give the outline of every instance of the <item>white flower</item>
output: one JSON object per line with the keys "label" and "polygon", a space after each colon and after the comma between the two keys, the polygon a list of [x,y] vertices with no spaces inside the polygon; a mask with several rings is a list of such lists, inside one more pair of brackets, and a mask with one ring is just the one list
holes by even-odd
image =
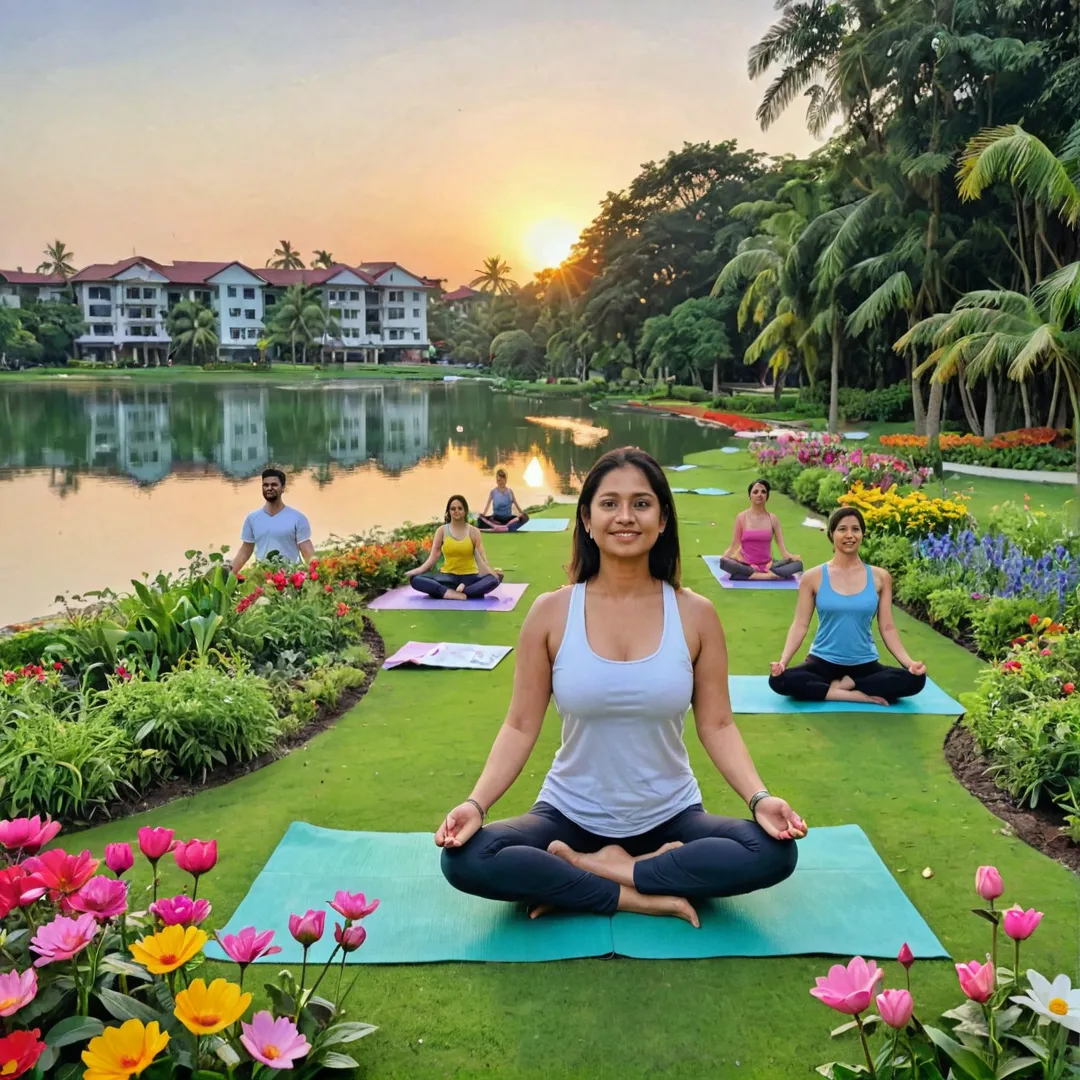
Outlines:
{"label": "white flower", "polygon": [[1013,996],[1011,1000],[1073,1031],[1080,1032],[1080,988],[1072,989],[1069,977],[1064,974],[1058,975],[1052,983],[1035,970],[1028,969],[1027,976],[1031,986],[1028,994],[1021,996]]}

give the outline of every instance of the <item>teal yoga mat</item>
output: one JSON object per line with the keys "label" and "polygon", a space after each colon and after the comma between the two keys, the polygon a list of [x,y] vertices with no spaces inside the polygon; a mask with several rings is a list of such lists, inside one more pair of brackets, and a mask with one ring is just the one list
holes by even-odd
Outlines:
{"label": "teal yoga mat", "polygon": [[895,705],[884,706],[847,702],[821,701],[798,701],[775,694],[769,687],[767,676],[729,676],[729,687],[733,711],[738,714],[814,713],[852,713],[962,716],[965,708],[929,678],[921,694],[899,700]]}
{"label": "teal yoga mat", "polygon": [[[339,888],[380,898],[380,907],[363,922],[369,934],[363,947],[349,957],[349,962],[379,964],[454,961],[534,962],[618,954],[642,958],[684,958],[815,954],[893,957],[906,940],[918,958],[945,957],[945,951],[880,859],[862,830],[854,825],[815,829],[799,845],[799,865],[794,875],[779,886],[747,896],[700,903],[701,930],[676,920],[624,914],[608,916],[555,914],[531,921],[521,906],[469,897],[450,888],[440,872],[438,852],[429,833],[404,834],[339,831],[293,822],[222,933],[234,933],[244,926],[275,930],[275,941],[284,951],[268,959],[271,964],[300,963],[301,949],[288,934],[288,914],[312,908],[327,910],[326,934],[309,952],[309,961],[324,962],[333,947],[334,912],[325,905]],[[205,951],[213,959],[226,959],[213,941]]]}
{"label": "teal yoga mat", "polygon": [[570,522],[570,518],[554,518],[532,517],[517,532],[560,532],[566,530]]}

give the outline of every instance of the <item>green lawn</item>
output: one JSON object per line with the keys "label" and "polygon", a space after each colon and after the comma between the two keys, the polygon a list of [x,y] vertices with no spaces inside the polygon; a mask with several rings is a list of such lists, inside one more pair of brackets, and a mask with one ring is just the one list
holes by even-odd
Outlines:
{"label": "green lawn", "polygon": [[83,379],[121,379],[151,382],[169,382],[193,380],[236,381],[268,380],[385,379],[442,379],[447,373],[463,377],[480,377],[488,374],[475,369],[445,367],[429,364],[398,364],[364,365],[356,363],[317,368],[307,364],[276,363],[269,369],[253,368],[249,371],[208,371],[186,365],[150,368],[34,368],[19,372],[0,372],[0,387],[8,383],[54,381],[65,375],[66,380]]}
{"label": "green lawn", "polygon": [[[355,993],[357,1014],[382,1029],[358,1046],[366,1079],[501,1076],[519,1078],[775,1078],[808,1075],[810,1066],[839,1057],[857,1061],[858,1045],[851,1037],[831,1045],[827,1032],[841,1020],[809,996],[808,989],[833,960],[806,958],[680,961],[587,960],[536,965],[432,965],[362,969]],[[941,753],[947,717],[743,716],[739,723],[764,778],[816,827],[855,822],[864,828],[901,885],[957,960],[981,959],[988,948],[986,924],[970,914],[976,866],[996,863],[1006,881],[1006,898],[1048,913],[1024,956],[1044,973],[1076,976],[1078,880],[1062,867],[1000,831],[1001,823],[954,781]],[[426,831],[468,794],[507,707],[514,654],[492,673],[403,671],[380,674],[367,697],[333,728],[281,761],[234,783],[135,818],[100,827],[68,841],[100,854],[106,841],[130,840],[143,824],[171,825],[183,837],[218,838],[222,863],[200,886],[215,906],[210,925],[222,926],[292,820],[346,829]],[[679,496],[686,584],[715,600],[726,630],[733,673],[762,673],[781,647],[793,607],[790,593],[722,593],[697,555],[722,551],[743,499]],[[563,583],[570,533],[488,537],[489,553],[510,579],[531,583],[525,600],[512,615],[380,612],[376,619],[390,651],[410,639],[513,643],[530,599]],[[902,613],[898,623],[909,649],[954,696],[972,687],[980,661]],[[912,972],[919,1013],[928,1020],[960,997],[951,963],[918,963]],[[529,807],[558,742],[557,719],[552,709],[536,752],[497,813],[508,816]],[[743,491],[752,477],[747,457],[708,452],[689,459],[709,466],[692,474],[693,483]],[[805,511],[784,497],[773,497],[791,548],[811,564],[828,556],[824,534],[799,526]],[[688,740],[709,809],[736,814],[744,810],[709,764],[688,725]],[[902,986],[898,965],[888,964],[889,983]],[[571,507],[552,507],[548,514],[567,516]],[[367,923],[371,934],[380,933],[377,915]],[[167,885],[184,885],[174,867]]]}

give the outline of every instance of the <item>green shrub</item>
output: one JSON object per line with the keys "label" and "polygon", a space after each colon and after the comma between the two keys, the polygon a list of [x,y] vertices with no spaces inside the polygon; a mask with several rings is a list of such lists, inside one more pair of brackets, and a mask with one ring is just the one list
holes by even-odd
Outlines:
{"label": "green shrub", "polygon": [[840,497],[846,493],[849,485],[847,479],[841,474],[829,468],[818,484],[816,496],[811,504],[813,508],[824,514],[828,514],[838,506]]}
{"label": "green shrub", "polygon": [[318,669],[290,694],[290,706],[292,714],[301,725],[313,719],[319,707],[335,708],[343,692],[362,685],[366,679],[366,672],[358,667],[338,665]]}
{"label": "green shrub", "polygon": [[988,517],[987,532],[1001,533],[1023,550],[1025,554],[1038,558],[1061,545],[1073,554],[1080,554],[1080,536],[1075,529],[1074,515],[1069,508],[1060,510],[1030,510],[1014,502],[1005,502],[992,508]]}
{"label": "green shrub", "polygon": [[1014,639],[1025,634],[1029,629],[1029,618],[1033,611],[1034,600],[1027,598],[1008,598],[994,597],[971,614],[971,619],[976,647],[979,655],[995,660],[1005,654]]}
{"label": "green shrub", "polygon": [[952,584],[952,578],[947,574],[917,573],[905,573],[896,585],[894,591],[895,598],[899,603],[912,608],[921,613],[927,610],[930,596],[936,590],[949,588]]}
{"label": "green shrub", "polygon": [[677,400],[694,403],[701,403],[711,401],[712,394],[701,387],[678,385],[673,385],[671,388],[671,397]]}
{"label": "green shrub", "polygon": [[773,489],[784,494],[793,495],[795,481],[804,471],[804,467],[795,456],[782,459],[777,465],[760,468],[760,472],[769,482]]}
{"label": "green shrub", "polygon": [[861,546],[860,555],[864,562],[887,569],[894,577],[894,589],[913,558],[913,543],[908,537],[882,533],[870,533],[865,536]]}
{"label": "green shrub", "polygon": [[931,623],[942,626],[952,634],[959,634],[967,629],[973,614],[980,606],[980,602],[972,600],[970,590],[961,586],[952,586],[935,590],[929,594],[927,605],[928,612]]}
{"label": "green shrub", "polygon": [[19,668],[27,664],[37,664],[45,657],[47,648],[56,640],[56,630],[34,628],[15,633],[0,639],[0,670]]}
{"label": "green shrub", "polygon": [[160,751],[156,764],[162,780],[178,776],[201,781],[214,766],[247,761],[273,749],[283,730],[266,683],[245,670],[229,672],[204,664],[173,671],[155,682],[140,680],[116,682],[103,692],[100,715],[121,731],[139,748]]}
{"label": "green shrub", "polygon": [[795,499],[805,505],[812,506],[816,505],[820,483],[832,471],[824,467],[809,467],[799,466],[799,470],[793,481],[791,492]]}
{"label": "green shrub", "polygon": [[839,408],[846,419],[864,421],[899,421],[913,419],[913,411],[911,387],[907,382],[901,382],[888,387],[872,390],[866,390],[854,388],[841,388],[838,397]]}

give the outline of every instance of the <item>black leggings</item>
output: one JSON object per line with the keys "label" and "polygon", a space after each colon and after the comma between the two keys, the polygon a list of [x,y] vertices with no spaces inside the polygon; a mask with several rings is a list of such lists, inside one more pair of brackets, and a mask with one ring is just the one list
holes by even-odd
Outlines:
{"label": "black leggings", "polygon": [[457,588],[459,584],[464,585],[464,595],[471,599],[480,598],[497,588],[500,583],[499,578],[492,574],[482,575],[478,574],[460,575],[440,573],[413,576],[410,580],[411,588],[440,600],[447,592]]}
{"label": "black leggings", "polygon": [[704,898],[743,894],[777,884],[794,872],[798,856],[796,842],[773,840],[756,822],[707,814],[699,803],[640,836],[612,839],[589,833],[546,802],[537,802],[527,814],[484,826],[460,849],[442,849],[442,870],[449,883],[460,891],[489,899],[522,903],[529,906],[550,905],[559,909],[614,914],[621,892],[619,884],[576,867],[545,850],[552,841],[561,840],[577,852],[594,852],[608,844],[618,844],[634,857],[655,851],[667,842],[680,841],[683,846],[634,864],[634,885],[641,894]]}
{"label": "black leggings", "polygon": [[[753,567],[738,560],[725,557],[720,557],[719,566],[734,579],[748,580],[755,571]],[[781,579],[791,578],[803,571],[803,563],[798,560],[782,560],[773,562],[768,570]]]}
{"label": "black leggings", "polygon": [[524,512],[517,516],[492,514],[477,517],[477,527],[482,530],[491,530],[495,525],[508,526],[508,531],[516,531],[529,520],[529,515]]}
{"label": "black leggings", "polygon": [[914,675],[902,668],[884,665],[876,661],[857,665],[840,665],[809,655],[804,663],[787,669],[780,676],[769,676],[769,686],[775,693],[798,700],[817,701],[825,700],[831,683],[846,676],[852,678],[856,689],[866,694],[883,698],[891,703],[901,698],[913,696],[922,691],[926,682],[926,675]]}

